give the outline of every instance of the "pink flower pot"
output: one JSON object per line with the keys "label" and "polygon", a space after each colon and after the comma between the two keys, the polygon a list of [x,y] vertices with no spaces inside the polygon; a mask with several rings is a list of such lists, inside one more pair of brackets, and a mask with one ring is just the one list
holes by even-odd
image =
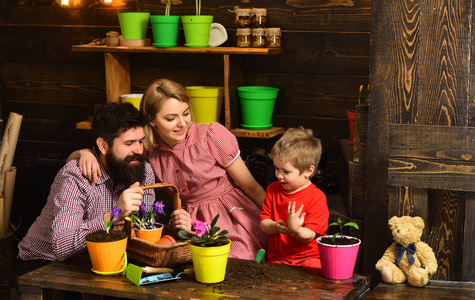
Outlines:
{"label": "pink flower pot", "polygon": [[322,274],[325,278],[337,280],[342,280],[351,278],[353,274],[358,252],[361,241],[357,244],[349,245],[331,245],[325,244],[320,241],[323,237],[317,238],[318,247],[320,255],[322,270]]}

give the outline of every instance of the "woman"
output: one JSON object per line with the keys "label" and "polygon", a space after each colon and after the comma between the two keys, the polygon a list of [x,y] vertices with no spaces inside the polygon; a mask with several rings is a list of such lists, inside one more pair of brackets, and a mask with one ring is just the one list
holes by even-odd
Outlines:
{"label": "woman", "polygon": [[[259,217],[265,195],[265,191],[254,179],[241,158],[237,140],[225,127],[218,123],[211,123],[210,125],[193,123],[189,97],[184,87],[175,82],[165,79],[159,79],[150,85],[141,101],[141,110],[146,116],[148,123],[145,128],[145,152],[156,175],[157,182],[172,183],[178,187],[183,209],[174,211],[171,215],[171,226],[190,230],[192,220],[211,221],[217,213],[221,214],[217,226],[229,231],[229,237],[232,241],[230,257],[246,259],[253,259],[259,249],[267,247],[267,236],[259,228]],[[94,158],[89,151],[81,150],[80,164],[84,175],[92,181],[98,173]]]}

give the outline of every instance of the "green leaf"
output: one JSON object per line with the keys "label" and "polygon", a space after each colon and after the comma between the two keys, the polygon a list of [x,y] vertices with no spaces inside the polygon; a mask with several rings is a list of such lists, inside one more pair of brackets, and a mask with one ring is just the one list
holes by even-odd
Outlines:
{"label": "green leaf", "polygon": [[226,230],[221,231],[218,235],[220,236],[224,236],[229,234],[230,233]]}
{"label": "green leaf", "polygon": [[191,237],[190,233],[188,231],[184,230],[180,230],[178,233],[178,237],[182,238],[183,239],[189,240]]}
{"label": "green leaf", "polygon": [[210,225],[211,229],[212,228],[216,225],[218,218],[219,220],[220,214],[217,214],[212,221]]}
{"label": "green leaf", "polygon": [[205,241],[200,238],[196,236],[192,236],[191,238],[191,242],[193,242],[195,244],[203,244]]}
{"label": "green leaf", "polygon": [[341,234],[339,233],[335,233],[332,238],[332,242],[334,242],[337,236]]}
{"label": "green leaf", "polygon": [[340,225],[338,223],[334,222],[332,223],[331,223],[327,226],[331,226]]}
{"label": "green leaf", "polygon": [[350,226],[355,228],[359,230],[359,226],[355,223],[353,222],[349,222],[343,225],[344,226]]}

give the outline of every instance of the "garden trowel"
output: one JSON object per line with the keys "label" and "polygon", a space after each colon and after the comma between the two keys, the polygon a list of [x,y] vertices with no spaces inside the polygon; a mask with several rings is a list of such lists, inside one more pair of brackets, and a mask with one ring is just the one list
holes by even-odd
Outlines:
{"label": "garden trowel", "polygon": [[[135,284],[139,286],[145,282],[148,277],[142,278],[143,273],[148,274],[156,273],[161,274],[165,273],[171,275],[174,271],[173,269],[169,268],[144,267],[142,267],[129,263],[126,268],[125,270],[125,274],[127,278]],[[149,276],[152,277],[154,276]]]}

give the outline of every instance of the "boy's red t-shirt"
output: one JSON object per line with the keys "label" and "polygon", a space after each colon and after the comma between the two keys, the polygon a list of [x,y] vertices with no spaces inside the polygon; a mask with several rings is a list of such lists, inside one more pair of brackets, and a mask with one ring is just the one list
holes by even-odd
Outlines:
{"label": "boy's red t-shirt", "polygon": [[276,221],[283,220],[287,227],[287,210],[289,201],[296,201],[295,209],[298,210],[303,203],[304,206],[303,211],[305,214],[304,224],[302,226],[316,232],[316,237],[308,243],[303,243],[293,236],[281,234],[272,234],[269,238],[268,261],[296,265],[321,268],[320,259],[316,238],[325,234],[328,227],[329,212],[325,194],[313,184],[302,190],[291,194],[286,193],[279,181],[271,183],[267,188],[266,196],[260,216],[260,220],[269,219]]}

